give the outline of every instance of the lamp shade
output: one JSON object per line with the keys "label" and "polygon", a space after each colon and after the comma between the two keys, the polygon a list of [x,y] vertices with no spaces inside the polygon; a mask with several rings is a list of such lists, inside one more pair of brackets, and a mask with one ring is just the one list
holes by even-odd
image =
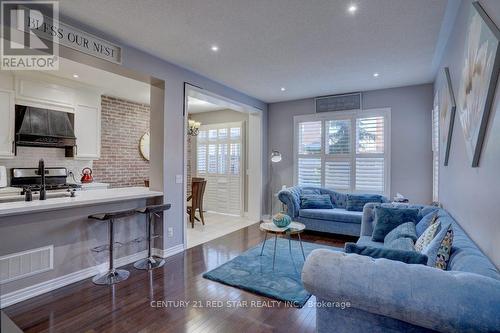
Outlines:
{"label": "lamp shade", "polygon": [[271,162],[276,163],[281,161],[282,160],[282,156],[280,152],[278,151],[272,151],[271,158]]}

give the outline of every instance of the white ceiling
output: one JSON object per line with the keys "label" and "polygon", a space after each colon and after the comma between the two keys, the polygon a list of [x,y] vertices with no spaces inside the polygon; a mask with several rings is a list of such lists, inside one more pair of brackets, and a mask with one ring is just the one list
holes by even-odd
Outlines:
{"label": "white ceiling", "polygon": [[205,112],[216,111],[226,109],[224,106],[201,99],[189,96],[188,97],[188,113],[192,114],[193,113],[200,113]]}
{"label": "white ceiling", "polygon": [[[146,83],[101,70],[96,68],[62,58],[60,58],[59,66],[59,70],[47,72],[48,74],[82,83],[93,87],[100,91],[101,94],[114,97],[125,99],[139,103],[150,104],[150,85]],[[78,79],[73,77],[74,73],[78,75]]]}
{"label": "white ceiling", "polygon": [[[116,37],[120,41],[192,70],[267,102],[273,102],[336,93],[384,88],[430,82],[435,78],[432,63],[447,0],[284,0],[262,1],[236,0],[174,0],[164,1],[142,0],[62,0],[59,7],[62,13]],[[354,15],[348,13],[347,7],[354,2],[359,8]],[[213,44],[218,45],[219,50],[216,54],[210,50]],[[375,72],[381,73],[377,79],[372,76]],[[285,92],[280,91],[280,87],[287,87]]]}

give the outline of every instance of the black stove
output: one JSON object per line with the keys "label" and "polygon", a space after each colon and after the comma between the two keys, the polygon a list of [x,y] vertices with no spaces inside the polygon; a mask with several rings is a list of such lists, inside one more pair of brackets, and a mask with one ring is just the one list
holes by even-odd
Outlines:
{"label": "black stove", "polygon": [[[29,188],[33,191],[39,191],[41,186],[41,176],[40,176],[37,168],[13,168],[11,171],[11,186],[21,188]],[[71,183],[67,183],[67,179],[68,173],[66,168],[62,167],[56,167],[54,168],[45,168],[45,178],[46,184],[45,189],[48,191],[61,191],[81,188],[81,185]]]}

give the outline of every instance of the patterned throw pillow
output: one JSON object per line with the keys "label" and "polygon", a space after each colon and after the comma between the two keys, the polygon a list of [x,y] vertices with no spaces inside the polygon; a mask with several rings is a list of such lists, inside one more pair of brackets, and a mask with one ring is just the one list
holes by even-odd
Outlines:
{"label": "patterned throw pillow", "polygon": [[440,224],[439,220],[435,223],[431,224],[417,240],[415,244],[415,250],[419,252],[422,252],[432,241],[433,240],[440,225]]}
{"label": "patterned throw pillow", "polygon": [[437,255],[435,267],[444,270],[446,270],[450,257],[453,239],[454,236],[452,227],[450,225],[443,240],[442,241],[438,250]]}
{"label": "patterned throw pillow", "polygon": [[438,217],[438,212],[431,212],[427,214],[417,223],[416,228],[416,230],[417,236],[421,236],[428,227],[429,226],[437,221]]}

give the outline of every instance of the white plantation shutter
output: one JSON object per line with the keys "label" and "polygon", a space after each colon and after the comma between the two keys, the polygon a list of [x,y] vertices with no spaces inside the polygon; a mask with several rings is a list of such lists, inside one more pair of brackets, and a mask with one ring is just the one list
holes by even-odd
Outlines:
{"label": "white plantation shutter", "polygon": [[390,125],[390,109],[381,109],[377,110],[365,110],[342,112],[334,112],[295,117],[295,177],[297,185],[319,186],[341,191],[350,192],[375,193],[389,195],[390,163],[389,135]]}
{"label": "white plantation shutter", "polygon": [[433,201],[438,201],[439,199],[439,147],[439,143],[440,139],[439,134],[439,109],[436,104],[433,110],[432,125],[432,140],[433,162]]}
{"label": "white plantation shutter", "polygon": [[348,191],[351,187],[351,170],[350,161],[326,161],[325,164],[325,187],[336,190],[343,190]]}
{"label": "white plantation shutter", "polygon": [[344,154],[349,154],[351,150],[351,119],[342,119],[340,120],[334,120],[326,121],[326,141],[327,153],[335,155]]}
{"label": "white plantation shutter", "polygon": [[321,158],[299,158],[299,162],[298,170],[299,168],[298,181],[298,185],[309,186],[321,186]]}
{"label": "white plantation shutter", "polygon": [[384,193],[384,172],[385,168],[384,163],[384,158],[356,158],[356,178],[355,187],[356,191],[360,192],[379,193]]}
{"label": "white plantation shutter", "polygon": [[205,175],[207,171],[207,155],[206,157],[207,151],[207,145],[203,143],[198,143],[197,146],[197,171],[198,175]]}
{"label": "white plantation shutter", "polygon": [[304,122],[299,124],[299,154],[314,154],[321,153],[321,145],[322,137],[321,132],[322,125],[321,121],[315,121],[313,122]]}
{"label": "white plantation shutter", "polygon": [[209,211],[238,215],[242,215],[242,192],[243,188],[242,159],[243,154],[242,137],[242,123],[227,123],[223,124],[202,125],[196,142],[197,168],[196,173],[198,177],[202,177],[207,180],[207,184],[204,197],[204,208]]}
{"label": "white plantation shutter", "polygon": [[356,121],[356,153],[384,153],[384,117],[380,116],[375,117],[363,118],[358,118]]}
{"label": "white plantation shutter", "polygon": [[375,116],[371,117],[356,118],[356,173],[355,190],[359,192],[385,193],[385,165],[384,161],[385,141],[385,122],[383,116]]}

